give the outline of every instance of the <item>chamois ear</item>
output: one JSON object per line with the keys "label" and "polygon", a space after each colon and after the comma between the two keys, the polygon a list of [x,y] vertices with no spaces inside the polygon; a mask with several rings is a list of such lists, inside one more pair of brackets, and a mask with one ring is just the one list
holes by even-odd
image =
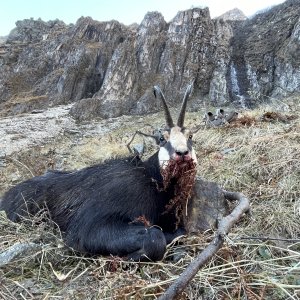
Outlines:
{"label": "chamois ear", "polygon": [[219,118],[224,118],[225,116],[225,111],[223,109],[219,108],[216,110],[216,117]]}
{"label": "chamois ear", "polygon": [[193,83],[191,83],[187,88],[183,99],[181,109],[178,118],[177,124],[179,127],[183,127],[184,123],[185,114],[186,110],[187,101],[192,91],[193,85]]}
{"label": "chamois ear", "polygon": [[215,120],[215,115],[211,112],[209,111],[207,114],[208,118],[210,121]]}
{"label": "chamois ear", "polygon": [[227,116],[226,115],[225,120],[229,123],[237,119],[238,115],[238,112],[234,111],[230,111],[232,112],[229,112]]}
{"label": "chamois ear", "polygon": [[156,98],[159,94],[162,100],[165,116],[167,126],[170,128],[174,127],[174,125],[169,109],[165,99],[164,95],[159,87],[160,86],[154,86],[154,91],[153,89],[154,95]]}

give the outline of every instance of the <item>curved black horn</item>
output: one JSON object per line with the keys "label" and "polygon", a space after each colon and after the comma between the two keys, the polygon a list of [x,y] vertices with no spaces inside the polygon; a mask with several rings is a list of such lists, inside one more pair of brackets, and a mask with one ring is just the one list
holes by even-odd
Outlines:
{"label": "curved black horn", "polygon": [[185,115],[186,107],[188,98],[192,91],[193,83],[187,87],[183,100],[180,112],[178,118],[177,124],[179,127],[183,127]]}
{"label": "curved black horn", "polygon": [[174,124],[168,107],[164,96],[161,90],[158,86],[154,86],[154,91],[153,89],[154,95],[156,98],[158,93],[161,97],[164,109],[165,117],[167,125],[170,128],[174,127]]}

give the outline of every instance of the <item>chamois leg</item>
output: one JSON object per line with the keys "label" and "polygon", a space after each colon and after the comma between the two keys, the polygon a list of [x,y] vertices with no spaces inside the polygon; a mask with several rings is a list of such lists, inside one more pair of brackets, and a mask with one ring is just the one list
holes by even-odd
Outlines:
{"label": "chamois leg", "polygon": [[183,228],[179,228],[174,232],[172,233],[168,232],[164,232],[164,233],[166,240],[167,244],[169,244],[176,238],[180,236],[185,235],[187,234],[186,230]]}
{"label": "chamois leg", "polygon": [[[75,229],[74,226],[67,235],[67,244],[79,251],[96,254],[113,255],[121,256],[134,261],[156,261],[162,259],[166,250],[166,240],[164,234],[159,228],[153,227],[145,227],[144,225],[136,224],[130,224],[119,221],[111,222],[99,225],[95,225],[91,226],[89,231],[81,231],[80,228]],[[78,233],[75,232],[79,229]]]}

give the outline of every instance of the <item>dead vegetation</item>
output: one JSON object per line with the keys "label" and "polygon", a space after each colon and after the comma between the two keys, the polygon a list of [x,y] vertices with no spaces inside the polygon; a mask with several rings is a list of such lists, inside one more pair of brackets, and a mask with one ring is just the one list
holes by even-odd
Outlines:
{"label": "dead vegetation", "polygon": [[[230,231],[225,243],[217,253],[197,274],[178,299],[300,299],[300,117],[300,99],[294,99],[292,112],[273,111],[270,107],[242,113],[236,123],[219,128],[200,129],[194,137],[199,162],[197,174],[208,180],[216,182],[225,189],[244,193],[251,200],[252,218],[244,218]],[[174,282],[187,266],[214,238],[215,230],[210,230],[202,234],[183,237],[168,247],[165,259],[158,263],[139,263],[127,262],[115,257],[88,257],[77,254],[64,246],[60,233],[55,226],[35,218],[21,224],[12,223],[1,213],[0,218],[0,253],[19,243],[31,243],[41,246],[25,256],[20,256],[0,268],[0,299],[156,299]],[[24,179],[44,172],[51,161],[56,168],[72,169],[116,155],[119,146],[121,155],[126,152],[126,145],[131,135],[140,125],[133,122],[131,127],[127,125],[112,131],[97,140],[94,136],[78,138],[76,143],[72,142],[76,136],[68,134],[46,145],[6,157],[6,168],[0,168],[1,186],[3,190]],[[284,122],[277,118],[270,120],[262,119],[262,115],[269,112],[283,116]],[[112,149],[101,153],[101,142],[110,140]],[[190,113],[187,118],[197,123],[202,114]],[[161,119],[155,114],[155,121],[158,125]],[[150,117],[146,116],[143,123],[149,123]]]}
{"label": "dead vegetation", "polygon": [[163,179],[163,183],[165,191],[170,183],[172,178],[177,178],[178,182],[175,191],[175,198],[171,199],[169,203],[166,207],[166,213],[171,210],[175,208],[176,220],[176,228],[178,228],[179,224],[187,224],[186,215],[187,217],[188,198],[189,200],[193,191],[193,187],[195,183],[197,168],[197,164],[193,161],[184,161],[178,162],[174,161],[169,161],[165,168],[162,168],[161,172]]}

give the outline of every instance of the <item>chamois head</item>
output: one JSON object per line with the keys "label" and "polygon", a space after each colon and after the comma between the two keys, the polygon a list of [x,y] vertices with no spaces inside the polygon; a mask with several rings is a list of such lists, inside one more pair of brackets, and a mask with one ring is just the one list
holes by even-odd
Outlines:
{"label": "chamois head", "polygon": [[162,168],[168,165],[170,161],[181,162],[181,161],[197,163],[197,159],[194,150],[192,146],[192,132],[188,129],[184,127],[184,120],[187,102],[192,90],[192,85],[189,85],[184,95],[181,108],[176,125],[174,123],[172,118],[167,104],[164,95],[161,90],[158,86],[154,86],[154,93],[155,97],[160,96],[162,101],[165,115],[166,122],[166,126],[160,133],[160,137],[159,144],[160,148],[158,158],[159,156],[159,163]]}
{"label": "chamois head", "polygon": [[163,103],[164,110],[166,121],[166,128],[161,131],[160,140],[160,148],[158,154],[158,158],[162,176],[164,189],[166,189],[170,186],[171,182],[175,182],[174,191],[174,198],[171,199],[166,207],[166,213],[171,210],[175,210],[176,222],[176,227],[182,222],[183,224],[187,222],[187,204],[190,199],[196,176],[197,168],[197,159],[192,144],[192,131],[184,127],[184,120],[187,101],[192,89],[192,85],[189,85],[184,95],[181,108],[176,125],[174,124],[164,96],[159,87],[154,86],[154,95],[160,95]]}

